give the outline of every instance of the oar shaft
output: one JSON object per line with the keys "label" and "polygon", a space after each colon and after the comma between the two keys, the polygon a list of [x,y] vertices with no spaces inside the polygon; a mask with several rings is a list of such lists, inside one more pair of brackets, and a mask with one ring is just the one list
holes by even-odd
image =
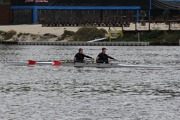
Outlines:
{"label": "oar shaft", "polygon": [[26,64],[31,65],[37,65],[35,64],[44,65],[42,64],[49,65],[47,64],[54,66],[59,66],[63,63],[60,61],[40,61],[28,60],[28,63]]}

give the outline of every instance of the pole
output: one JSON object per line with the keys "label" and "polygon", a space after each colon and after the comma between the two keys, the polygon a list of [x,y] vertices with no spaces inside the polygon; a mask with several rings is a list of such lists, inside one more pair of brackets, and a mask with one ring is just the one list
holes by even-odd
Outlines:
{"label": "pole", "polygon": [[37,8],[38,7],[34,6],[33,11],[33,24],[36,24],[38,21]]}
{"label": "pole", "polygon": [[152,4],[152,0],[149,0],[149,17],[148,15],[149,23],[149,30],[151,30],[150,24],[151,18],[151,14]]}
{"label": "pole", "polygon": [[109,23],[109,31],[108,29],[109,33],[109,42],[111,42],[111,34],[110,30],[111,32],[110,25]]}
{"label": "pole", "polygon": [[138,8],[136,11],[136,22],[139,22],[140,13],[138,12],[140,12]]}
{"label": "pole", "polygon": [[138,42],[140,42],[140,33],[138,31]]}
{"label": "pole", "polygon": [[171,25],[170,21],[168,21],[169,29],[170,31],[171,29]]}

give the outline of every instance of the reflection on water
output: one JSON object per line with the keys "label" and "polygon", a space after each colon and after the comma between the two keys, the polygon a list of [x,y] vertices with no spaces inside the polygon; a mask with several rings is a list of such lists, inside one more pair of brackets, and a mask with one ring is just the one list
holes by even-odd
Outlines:
{"label": "reflection on water", "polygon": [[[107,47],[110,55],[120,60],[122,64],[129,64],[160,65],[167,66],[170,68],[160,69],[152,69],[120,68],[110,68],[106,69],[94,68],[81,68],[67,67],[37,66],[33,67],[21,66],[6,66],[2,61],[0,64],[0,97],[1,101],[0,108],[0,119],[18,119],[16,120],[27,119],[31,120],[36,119],[41,120],[48,119],[52,120],[56,119],[65,120],[142,120],[146,119],[149,120],[180,120],[180,80],[179,82],[180,74],[180,69],[176,66],[180,66],[180,47]],[[38,60],[49,60],[72,59],[74,54],[77,52],[78,47],[43,46],[0,46],[0,61],[6,60],[6,59],[14,61],[24,61],[29,59]],[[84,47],[84,52],[94,57],[100,52],[101,47]]]}

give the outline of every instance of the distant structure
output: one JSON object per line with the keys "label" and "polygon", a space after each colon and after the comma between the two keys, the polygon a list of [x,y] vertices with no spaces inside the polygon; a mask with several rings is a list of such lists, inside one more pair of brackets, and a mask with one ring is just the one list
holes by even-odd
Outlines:
{"label": "distant structure", "polygon": [[11,24],[11,14],[12,16],[10,5],[10,3],[11,5],[10,0],[0,0],[0,25],[4,25]]}
{"label": "distant structure", "polygon": [[0,0],[0,5],[10,5],[11,0]]}
{"label": "distant structure", "polygon": [[180,0],[11,0],[12,17],[12,24],[24,24],[41,23],[45,26],[83,26],[81,25],[90,26],[129,26],[130,22],[135,22],[155,20],[161,21],[174,20],[180,19]]}

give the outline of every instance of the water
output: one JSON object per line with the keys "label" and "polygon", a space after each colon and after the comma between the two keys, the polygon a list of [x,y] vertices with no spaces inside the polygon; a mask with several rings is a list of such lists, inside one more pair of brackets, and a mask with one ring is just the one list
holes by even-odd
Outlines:
{"label": "water", "polygon": [[[3,120],[60,120],[180,120],[180,47],[108,47],[108,54],[120,60],[122,64],[136,64],[162,66],[168,66],[168,68],[162,69],[116,68],[81,68],[67,67],[37,66],[33,67],[21,66],[6,66],[2,61],[6,60],[13,61],[25,61],[30,59],[37,60],[50,60],[73,59],[73,55],[77,52],[78,47],[42,46],[4,46],[0,45],[0,98],[1,102],[0,107],[0,119]],[[86,54],[95,57],[100,51],[101,47],[83,47]]]}

